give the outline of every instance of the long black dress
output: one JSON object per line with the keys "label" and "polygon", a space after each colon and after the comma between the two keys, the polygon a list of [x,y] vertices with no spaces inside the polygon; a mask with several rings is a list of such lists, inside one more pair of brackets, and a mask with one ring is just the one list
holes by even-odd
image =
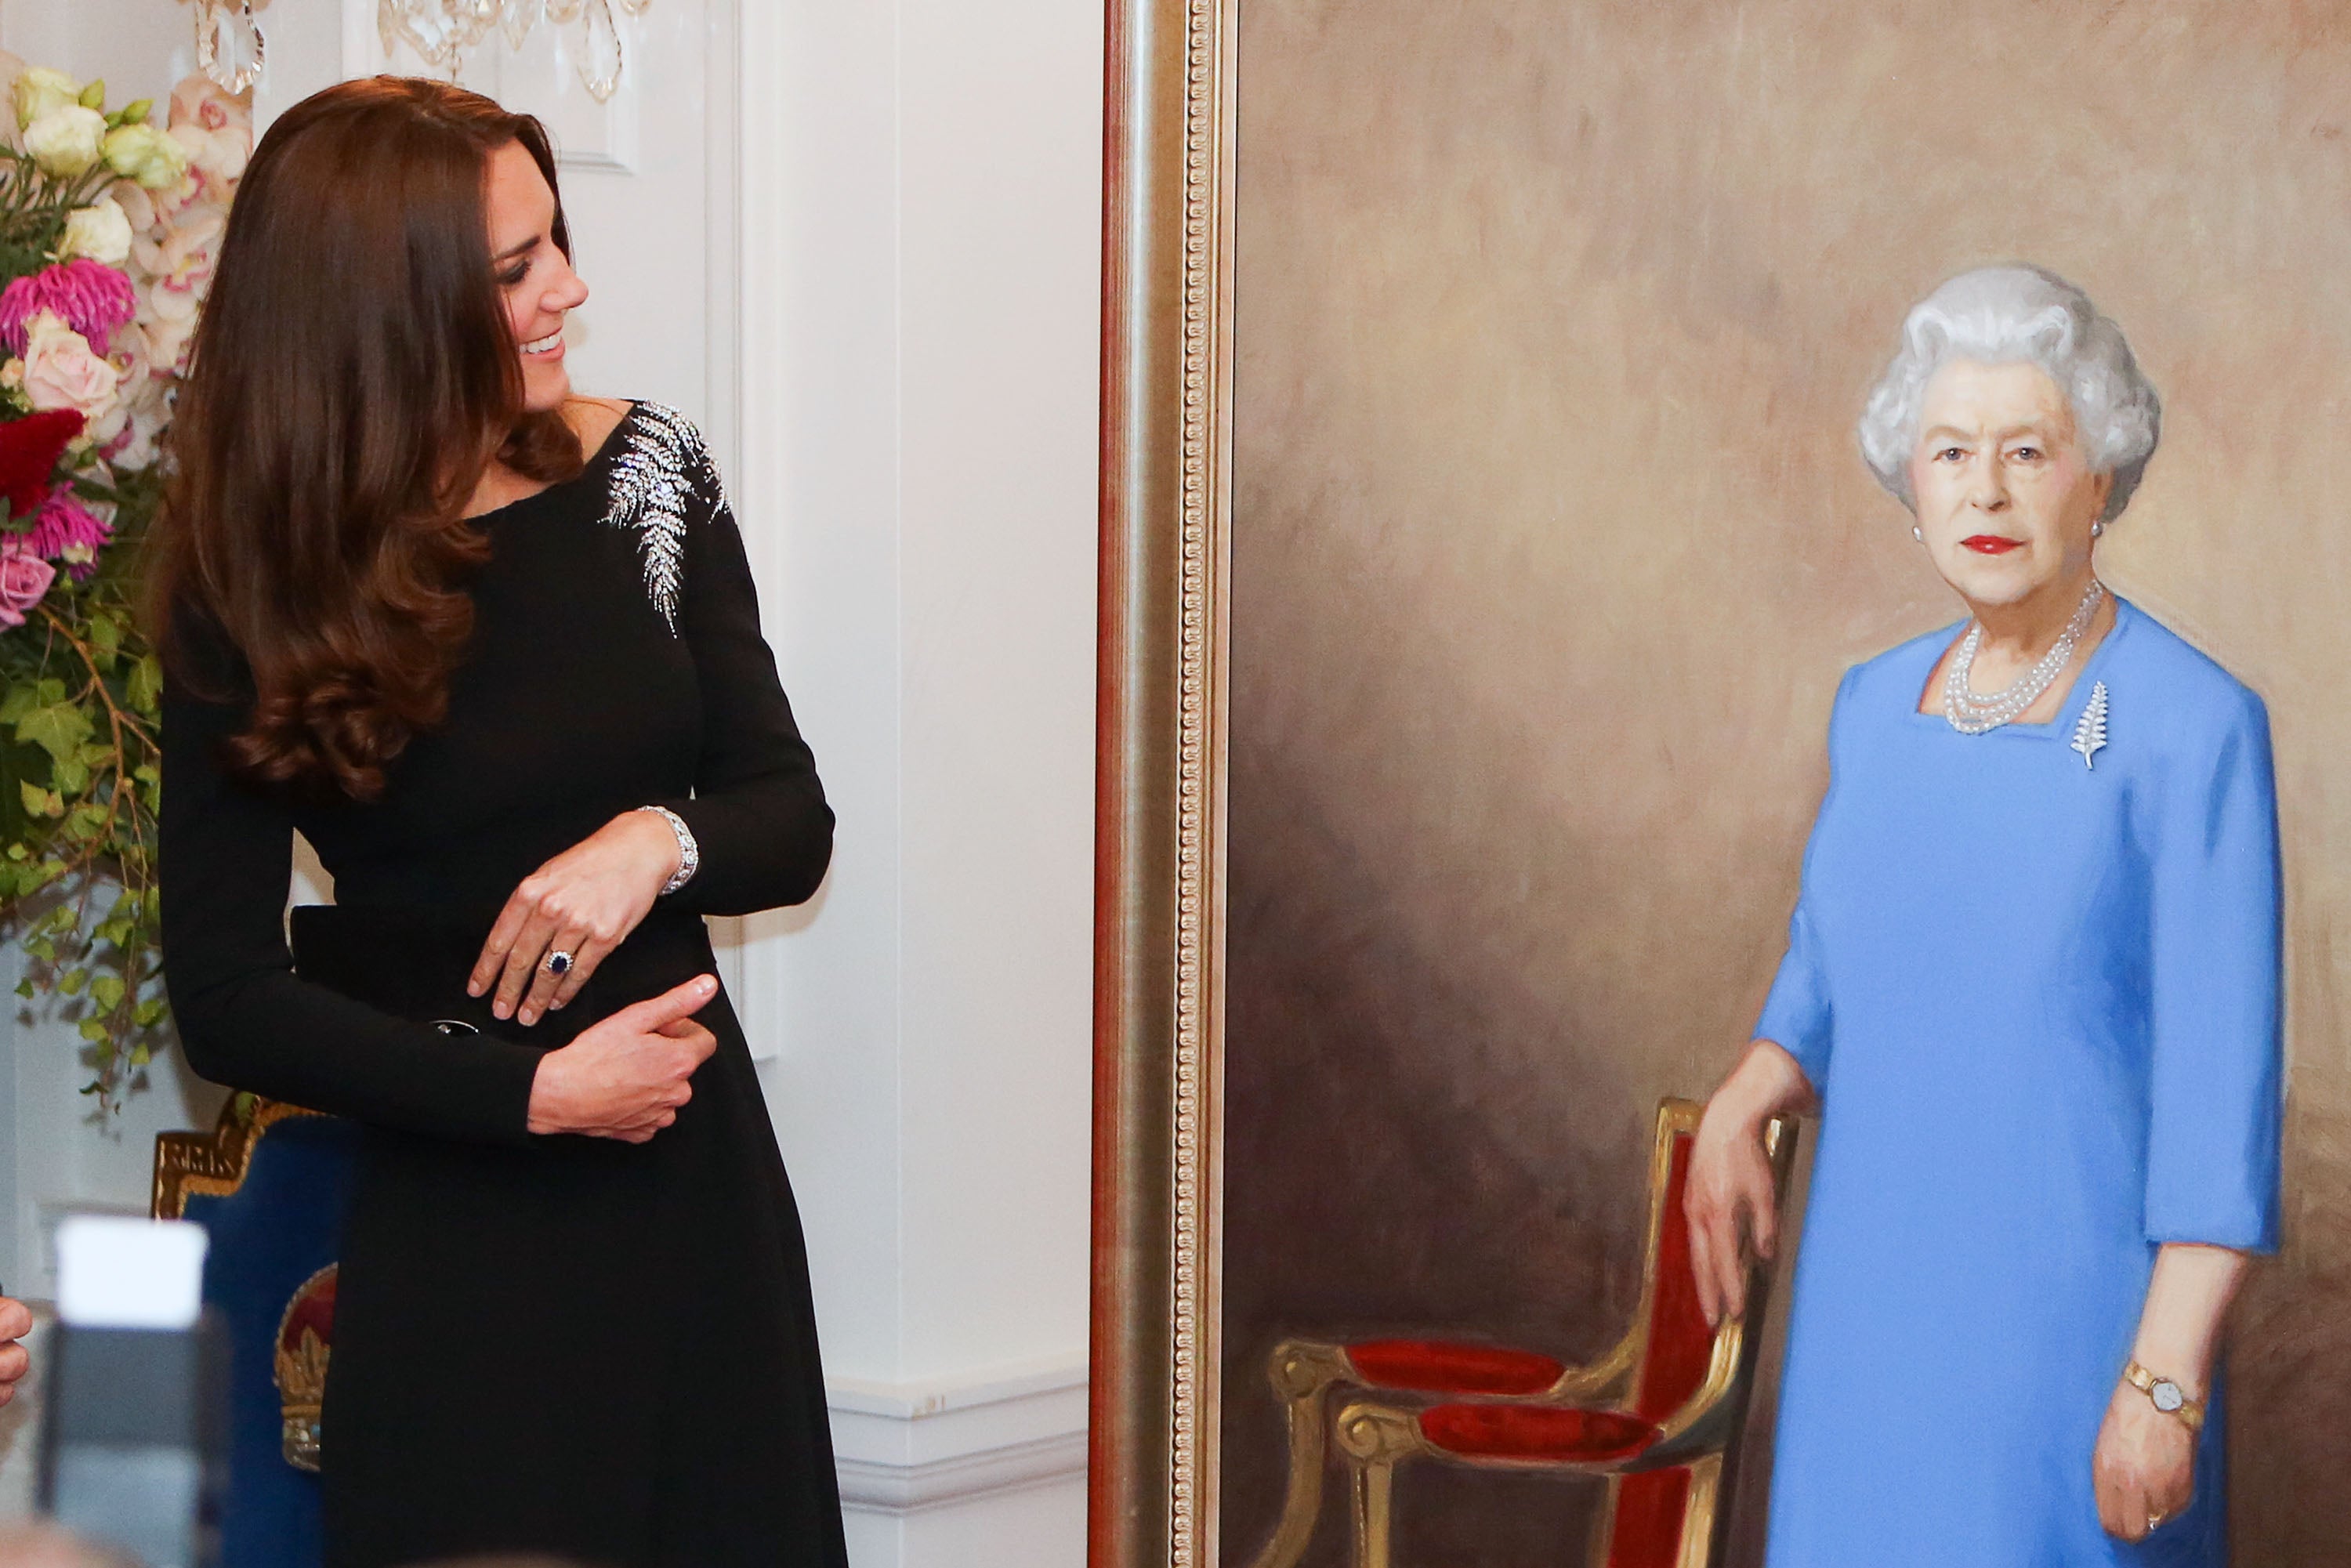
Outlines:
{"label": "long black dress", "polygon": [[[444,724],[411,742],[376,804],[302,805],[239,786],[217,766],[218,744],[243,723],[251,681],[216,635],[184,634],[194,682],[166,684],[162,860],[167,979],[188,1059],[208,1079],[364,1122],[368,1136],[345,1238],[322,1441],[329,1568],[381,1568],[464,1552],[529,1549],[632,1568],[833,1568],[846,1563],[801,1230],[741,1029],[723,994],[698,1015],[718,1040],[674,1125],[644,1145],[526,1133],[526,1109],[538,1057],[604,1013],[713,968],[702,915],[747,913],[807,899],[829,863],[833,820],[759,631],[752,577],[718,478],[696,432],[674,411],[639,403],[578,477],[486,516],[492,558],[470,583],[477,622]],[[470,956],[519,880],[622,811],[647,803],[678,811],[699,841],[699,873],[655,909],[567,1008],[531,1030],[496,1021],[462,989]],[[339,923],[298,974],[281,921],[296,827],[336,879]],[[423,1019],[471,1021],[481,1033],[443,1032]]]}

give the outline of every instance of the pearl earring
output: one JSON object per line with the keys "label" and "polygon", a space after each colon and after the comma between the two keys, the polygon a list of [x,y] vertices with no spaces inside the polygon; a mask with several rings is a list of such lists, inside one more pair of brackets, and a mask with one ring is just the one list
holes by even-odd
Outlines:
{"label": "pearl earring", "polygon": [[2091,530],[2091,536],[2094,539],[2102,537],[2104,530],[2104,524],[2102,520],[2094,521]]}
{"label": "pearl earring", "polygon": [[1923,544],[1923,531],[1920,526],[1914,525],[1913,532],[1915,539]]}

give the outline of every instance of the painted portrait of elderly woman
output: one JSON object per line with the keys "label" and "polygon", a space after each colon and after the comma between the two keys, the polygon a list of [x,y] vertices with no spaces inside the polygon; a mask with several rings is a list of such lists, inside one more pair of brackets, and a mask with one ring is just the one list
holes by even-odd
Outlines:
{"label": "painted portrait of elderly woman", "polygon": [[2269,728],[2262,701],[2217,664],[2100,582],[2096,546],[2123,514],[2158,440],[2158,402],[2118,329],[2074,287],[2039,268],[2006,266],[1962,274],[1917,305],[1859,428],[1876,476],[1916,514],[1913,538],[1965,607],[1966,620],[1855,666],[1840,686],[1829,730],[1830,771],[1783,958],[1748,1053],[1708,1105],[1688,1191],[1695,1266],[1710,1316],[1742,1310],[1742,1230],[1770,1249],[1775,1204],[1761,1131],[1771,1115],[1819,1106],[1822,1115],[1781,1400],[1770,1551],[1782,1563],[2221,1564],[2227,1556],[2212,1354],[2247,1255],[2275,1248],[2281,1097],[2279,872]]}
{"label": "painted portrait of elderly woman", "polygon": [[1119,239],[1105,560],[1105,886],[1102,1299],[1097,1519],[1138,1543],[1118,1564],[2039,1568],[2079,1564],[2351,1568],[2351,12],[2283,0],[2149,0],[2126,5],[1798,0],[1132,0]]}

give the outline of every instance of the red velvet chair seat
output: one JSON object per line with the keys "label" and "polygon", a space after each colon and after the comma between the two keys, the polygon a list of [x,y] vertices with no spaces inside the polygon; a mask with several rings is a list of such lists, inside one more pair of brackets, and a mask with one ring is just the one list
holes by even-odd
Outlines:
{"label": "red velvet chair seat", "polygon": [[1511,1405],[1451,1404],[1426,1410],[1420,1416],[1421,1433],[1433,1445],[1464,1458],[1561,1463],[1584,1463],[1620,1460],[1640,1453],[1659,1437],[1659,1427],[1635,1416],[1613,1411]]}
{"label": "red velvet chair seat", "polygon": [[1439,1393],[1526,1396],[1551,1389],[1565,1371],[1562,1362],[1533,1353],[1475,1343],[1436,1341],[1383,1340],[1352,1343],[1345,1347],[1349,1361],[1370,1386]]}

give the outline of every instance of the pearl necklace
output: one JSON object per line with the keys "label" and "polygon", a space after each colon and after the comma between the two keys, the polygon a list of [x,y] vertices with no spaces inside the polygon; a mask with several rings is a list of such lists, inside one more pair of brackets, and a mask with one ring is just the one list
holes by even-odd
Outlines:
{"label": "pearl necklace", "polygon": [[2080,640],[2086,632],[2105,592],[2102,582],[2093,579],[2080,603],[2052,648],[2022,677],[2000,692],[1978,695],[1970,686],[1972,665],[1983,632],[1980,622],[1972,623],[1949,667],[1945,683],[1945,717],[1952,728],[1964,735],[1980,735],[2012,722],[2036,702],[2068,664]]}

